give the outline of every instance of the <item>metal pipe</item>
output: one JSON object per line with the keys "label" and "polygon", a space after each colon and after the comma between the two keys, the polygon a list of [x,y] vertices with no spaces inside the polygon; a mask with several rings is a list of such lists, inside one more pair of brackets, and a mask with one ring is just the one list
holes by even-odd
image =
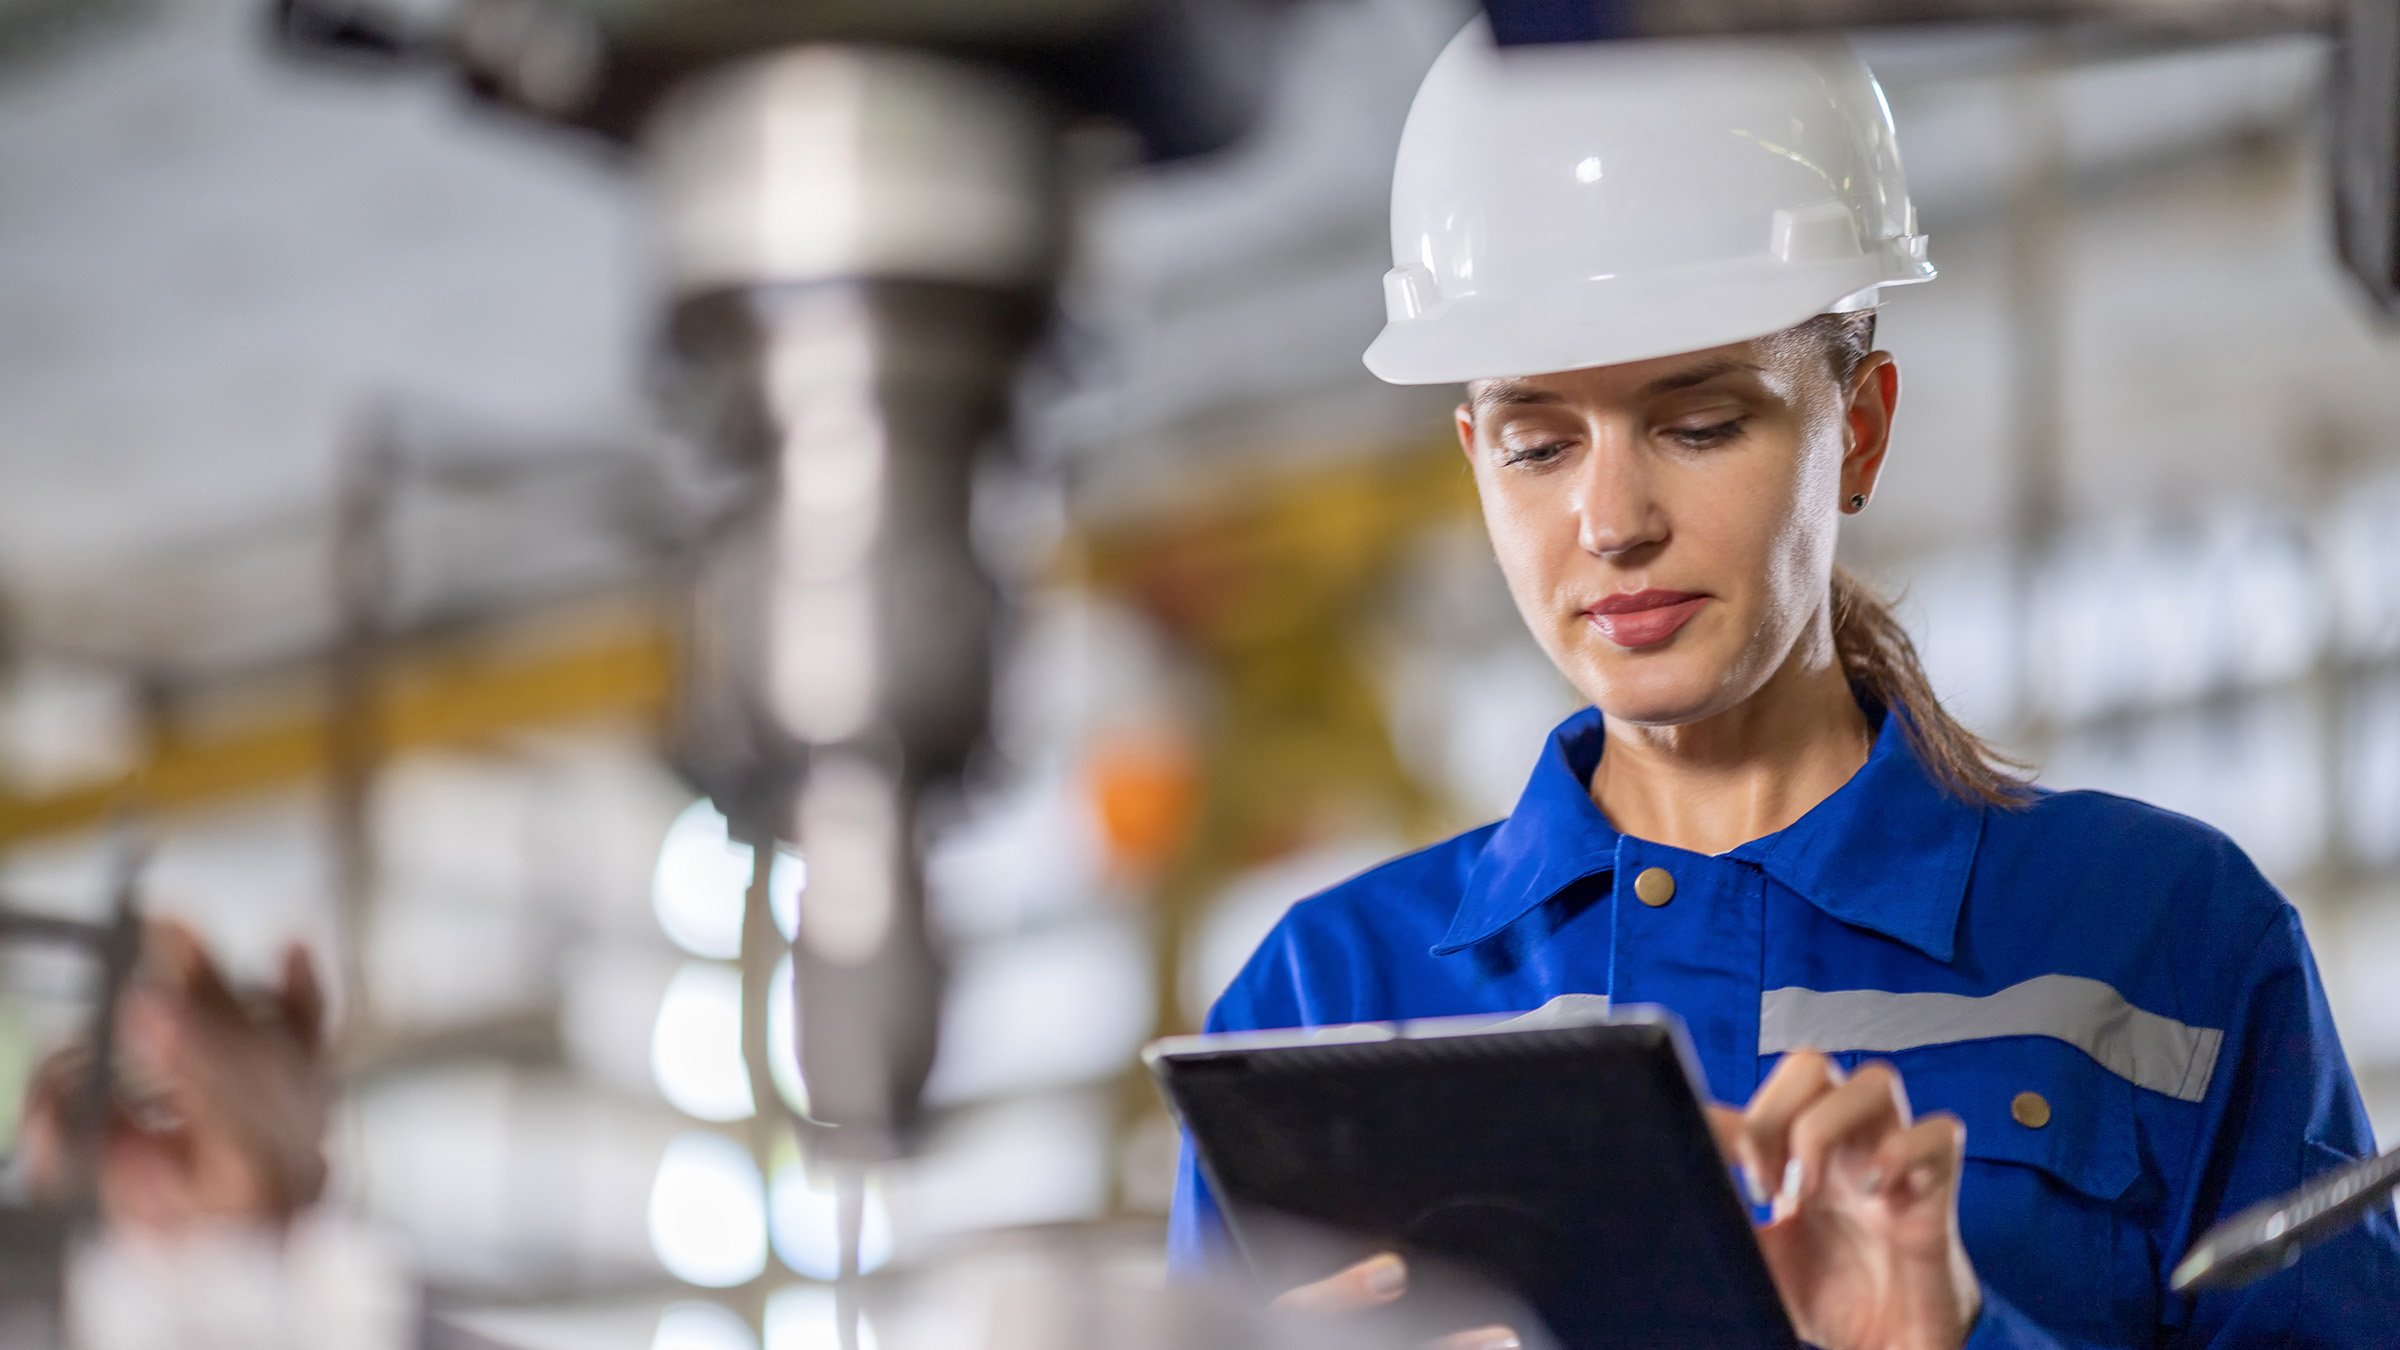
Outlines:
{"label": "metal pipe", "polygon": [[347,460],[338,490],[332,564],[336,612],[336,634],[327,669],[325,801],[333,854],[338,917],[337,962],[349,1009],[347,1023],[353,1030],[374,1025],[377,1011],[370,986],[367,955],[378,878],[371,811],[374,779],[383,751],[378,687],[393,562],[389,538],[398,451],[387,417],[377,417]]}

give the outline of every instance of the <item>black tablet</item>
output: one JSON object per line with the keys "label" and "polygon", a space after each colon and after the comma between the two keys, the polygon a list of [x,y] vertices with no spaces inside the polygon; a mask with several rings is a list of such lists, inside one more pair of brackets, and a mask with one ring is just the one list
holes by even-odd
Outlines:
{"label": "black tablet", "polygon": [[[1583,1010],[1553,1008],[1521,1019],[1479,1018],[1171,1038],[1152,1044],[1144,1056],[1185,1128],[1243,1259],[1263,1285],[1285,1289],[1326,1275],[1341,1262],[1388,1249],[1472,1270],[1520,1298],[1568,1350],[1642,1346],[1797,1346],[1756,1244],[1750,1215],[1712,1141],[1680,1023],[1657,1009]],[[1332,1246],[1289,1242],[1294,1224],[1345,1235]]]}

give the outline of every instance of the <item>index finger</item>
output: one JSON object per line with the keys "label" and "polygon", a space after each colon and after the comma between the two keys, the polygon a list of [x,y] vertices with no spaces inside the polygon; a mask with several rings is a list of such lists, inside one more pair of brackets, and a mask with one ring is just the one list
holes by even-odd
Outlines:
{"label": "index finger", "polygon": [[1836,1147],[1856,1138],[1881,1142],[1884,1136],[1908,1129],[1914,1119],[1900,1076],[1889,1064],[1878,1062],[1862,1065],[1847,1083],[1812,1102],[1790,1129],[1788,1145],[1794,1168],[1791,1199],[1796,1202],[1809,1198],[1822,1184],[1828,1159]]}
{"label": "index finger", "polygon": [[1292,1289],[1273,1300],[1273,1306],[1284,1309],[1318,1312],[1346,1312],[1388,1304],[1403,1296],[1407,1287],[1407,1269],[1400,1256],[1384,1252],[1319,1281]]}
{"label": "index finger", "polygon": [[1770,1189],[1795,1190],[1789,1171],[1792,1161],[1789,1138],[1793,1123],[1806,1108],[1841,1085],[1845,1077],[1837,1064],[1822,1053],[1804,1049],[1787,1052],[1755,1094],[1743,1115],[1737,1146],[1754,1203],[1765,1203]]}
{"label": "index finger", "polygon": [[1707,1123],[1722,1159],[1730,1166],[1742,1163],[1742,1137],[1744,1118],[1741,1110],[1711,1102],[1705,1103],[1703,1108]]}

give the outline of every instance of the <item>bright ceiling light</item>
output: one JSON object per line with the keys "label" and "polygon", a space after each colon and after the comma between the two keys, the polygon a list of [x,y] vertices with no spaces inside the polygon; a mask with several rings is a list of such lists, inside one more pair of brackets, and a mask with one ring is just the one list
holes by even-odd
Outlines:
{"label": "bright ceiling light", "polygon": [[[707,799],[700,799],[679,814],[662,840],[652,882],[653,908],[661,928],[679,947],[696,956],[730,961],[739,955],[745,899],[753,868],[753,849],[731,838],[725,817]],[[805,883],[805,868],[798,855],[780,850],[769,878],[769,899],[775,922],[788,941],[796,930],[799,894]]]}
{"label": "bright ceiling light", "polygon": [[661,1160],[650,1199],[647,1225],[654,1253],[670,1274],[688,1283],[713,1288],[728,1288],[756,1278],[765,1268],[768,1247],[765,1199],[760,1174],[749,1154],[731,1140],[713,1133],[691,1132],[672,1140]]}
{"label": "bright ceiling light", "polygon": [[[765,1314],[765,1350],[842,1350],[833,1291],[820,1286],[792,1286],[778,1291],[769,1297]],[[879,1342],[873,1324],[862,1316],[858,1327],[857,1350],[878,1350]]]}
{"label": "bright ceiling light", "polygon": [[[821,1280],[832,1280],[838,1275],[841,1254],[837,1194],[829,1179],[817,1177],[796,1159],[775,1169],[769,1200],[770,1228],[775,1254],[794,1272]],[[886,1265],[892,1256],[893,1240],[889,1212],[880,1183],[871,1178],[865,1183],[858,1269],[865,1274]]]}
{"label": "bright ceiling light", "polygon": [[723,1122],[749,1118],[755,1109],[741,1047],[741,976],[733,968],[689,961],[672,978],[662,998],[651,1041],[651,1071],[661,1093],[677,1110],[704,1120]]}
{"label": "bright ceiling light", "polygon": [[711,1303],[689,1302],[669,1306],[661,1316],[650,1350],[758,1350],[758,1341],[746,1324],[729,1310]]}

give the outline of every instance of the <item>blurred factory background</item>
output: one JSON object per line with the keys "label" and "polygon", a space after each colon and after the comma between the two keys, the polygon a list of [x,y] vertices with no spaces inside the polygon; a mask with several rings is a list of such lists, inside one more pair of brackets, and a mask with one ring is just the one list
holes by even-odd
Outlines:
{"label": "blurred factory background", "polygon": [[[143,889],[256,976],[295,935],[322,953],[343,1009],[338,1203],[404,1240],[439,1302],[513,1343],[696,1350],[832,1346],[833,1190],[754,1107],[738,1044],[740,893],[753,863],[663,752],[691,464],[646,397],[655,326],[639,184],[594,148],[476,113],[435,83],[363,82],[274,60],[255,0],[0,0],[0,895],[75,914],[107,903],[110,827],[134,812],[158,843]],[[1236,153],[1094,186],[1053,358],[1028,411],[1027,473],[996,486],[991,534],[1026,586],[992,763],[933,859],[936,916],[956,969],[926,1155],[870,1182],[864,1236],[871,1326],[942,1316],[906,1279],[915,1257],[989,1249],[1043,1224],[1156,1225],[1167,1200],[1173,1137],[1131,1061],[1150,1035],[1191,1026],[1282,906],[1397,849],[1503,813],[1567,693],[1523,634],[1490,561],[1448,427],[1449,392],[1380,387],[1357,362],[1379,319],[1390,155],[1415,81],[1465,12],[1449,0],[1323,0],[1295,11],[1267,119]],[[1852,564],[1903,594],[1941,687],[1970,722],[2041,763],[2045,783],[2122,790],[2226,828],[2302,908],[2384,1140],[2400,1130],[2400,356],[2332,264],[2316,141],[2324,51],[2304,39],[2069,64],[2038,38],[1865,38],[1888,87],[1941,282],[1894,297],[1883,324],[1907,383],[1894,468],[1846,542]],[[18,961],[0,1017],[0,1098],[11,1099],[74,984]],[[783,1091],[798,1093],[787,1033],[774,1054]],[[806,860],[775,864],[787,911]]]}

